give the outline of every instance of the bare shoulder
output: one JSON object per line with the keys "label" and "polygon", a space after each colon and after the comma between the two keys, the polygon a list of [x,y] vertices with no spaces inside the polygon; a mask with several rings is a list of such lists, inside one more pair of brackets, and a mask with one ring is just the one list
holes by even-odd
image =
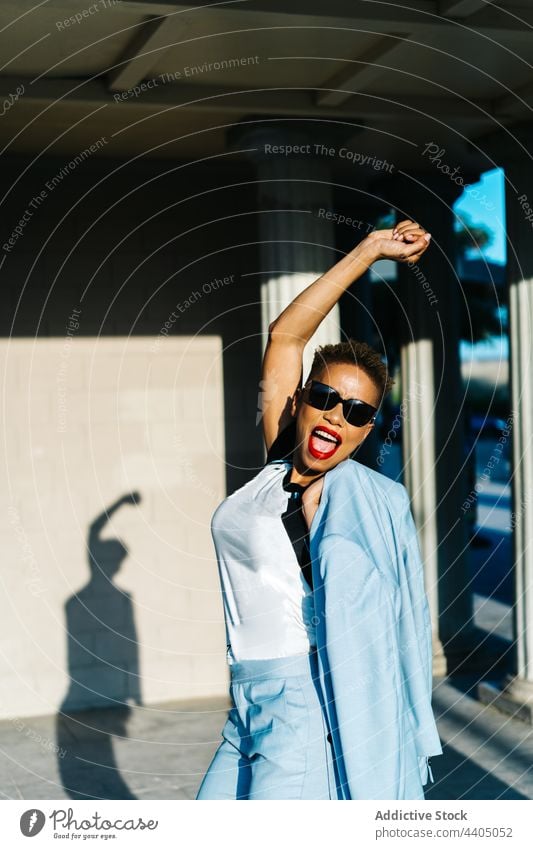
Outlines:
{"label": "bare shoulder", "polygon": [[308,528],[310,528],[312,522],[317,509],[319,505],[323,487],[324,479],[324,475],[310,484],[305,490],[302,495],[302,509]]}

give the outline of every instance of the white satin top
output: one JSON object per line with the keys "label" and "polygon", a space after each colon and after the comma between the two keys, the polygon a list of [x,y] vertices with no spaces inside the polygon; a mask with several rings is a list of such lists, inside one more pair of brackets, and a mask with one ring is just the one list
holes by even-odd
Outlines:
{"label": "white satin top", "polygon": [[241,660],[274,658],[309,652],[311,646],[316,646],[313,593],[304,576],[281,516],[287,506],[289,493],[283,489],[282,481],[290,463],[282,461],[266,464],[257,475],[225,499],[216,509],[211,520],[211,531],[216,553],[223,600],[227,642],[226,660],[230,665]]}

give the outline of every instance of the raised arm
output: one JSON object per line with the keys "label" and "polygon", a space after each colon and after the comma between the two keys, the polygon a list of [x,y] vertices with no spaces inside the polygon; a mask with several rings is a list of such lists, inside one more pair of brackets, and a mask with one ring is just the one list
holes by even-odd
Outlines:
{"label": "raised arm", "polygon": [[349,253],[299,294],[269,326],[269,334],[263,358],[259,398],[259,414],[262,420],[265,443],[268,451],[277,436],[291,421],[290,409],[292,396],[302,383],[302,364],[304,348],[323,320],[346,290],[377,260],[383,258],[417,262],[427,248],[429,240],[426,230],[408,219],[403,221],[394,228],[373,231]]}

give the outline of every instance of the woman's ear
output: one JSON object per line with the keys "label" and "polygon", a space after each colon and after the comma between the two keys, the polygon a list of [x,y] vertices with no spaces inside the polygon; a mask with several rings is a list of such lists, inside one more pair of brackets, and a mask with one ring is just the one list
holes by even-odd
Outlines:
{"label": "woman's ear", "polygon": [[290,408],[291,415],[294,419],[296,417],[302,392],[303,391],[301,387],[298,387],[295,391],[292,397],[291,402],[291,410]]}

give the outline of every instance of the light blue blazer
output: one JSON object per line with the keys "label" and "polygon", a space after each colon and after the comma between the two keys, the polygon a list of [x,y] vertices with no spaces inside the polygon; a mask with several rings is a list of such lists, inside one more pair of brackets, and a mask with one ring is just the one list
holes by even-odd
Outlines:
{"label": "light blue blazer", "polygon": [[320,681],[341,783],[342,799],[424,799],[423,786],[432,775],[427,758],[443,753],[431,705],[432,683],[432,645],[429,607],[425,591],[420,551],[408,493],[403,485],[349,458],[325,473],[321,499],[310,528],[309,537],[313,576]]}

